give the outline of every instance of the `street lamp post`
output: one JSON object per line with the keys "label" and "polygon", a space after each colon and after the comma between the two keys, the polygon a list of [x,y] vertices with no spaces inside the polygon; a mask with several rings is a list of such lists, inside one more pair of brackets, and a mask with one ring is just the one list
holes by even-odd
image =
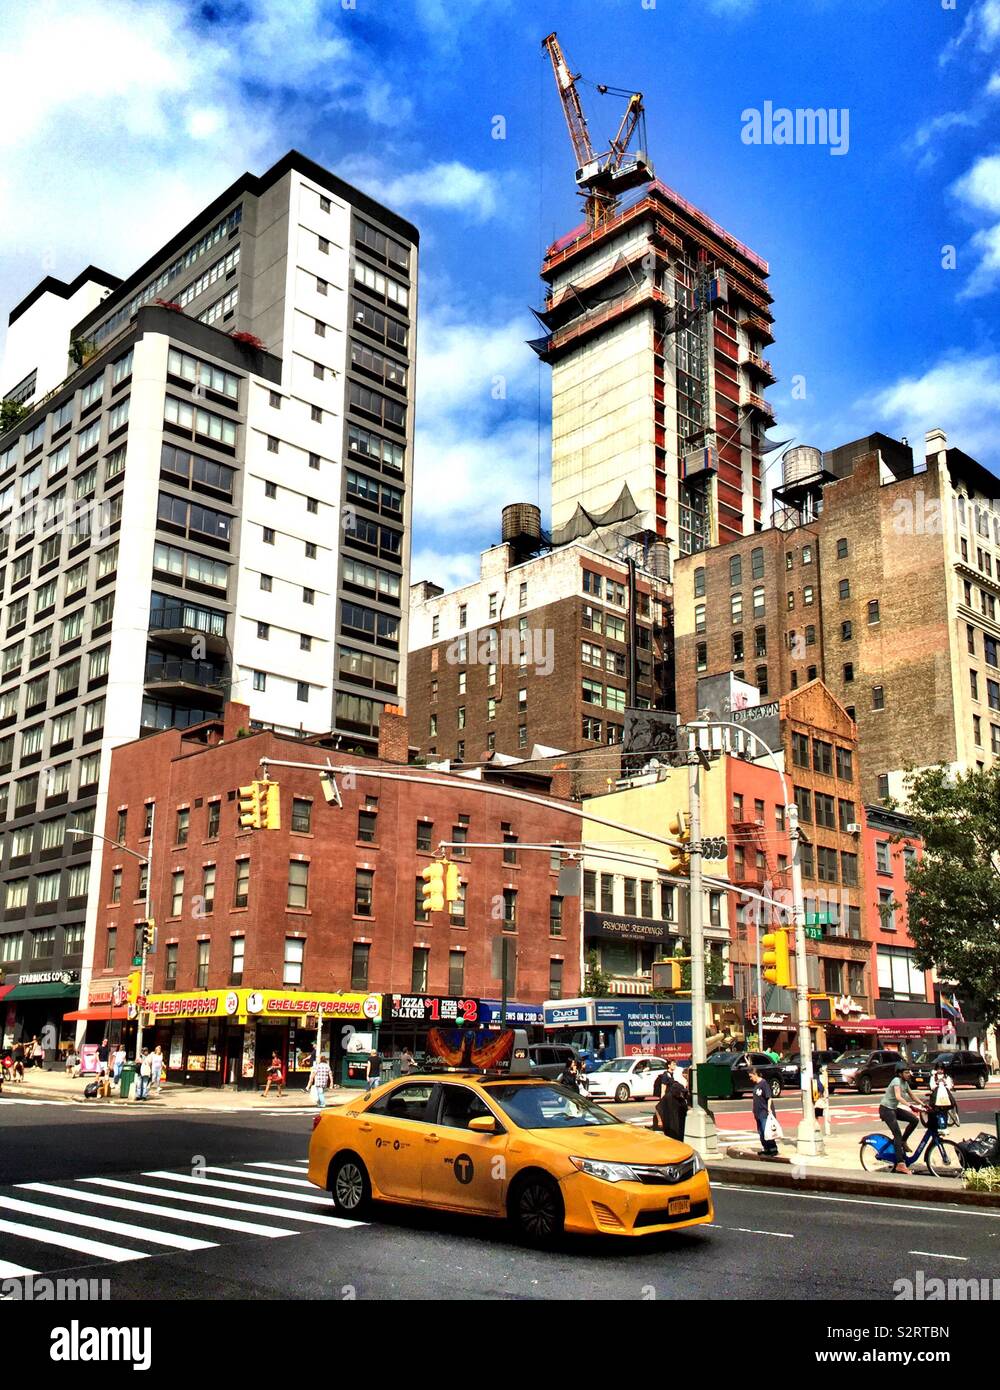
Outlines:
{"label": "street lamp post", "polygon": [[[150,920],[153,838],[155,819],[155,803],[150,809],[149,855],[143,855],[120,842],[92,831],[85,831],[71,828],[67,833],[98,839],[118,850],[134,857],[146,866],[146,878],[144,900],[145,919],[148,926]],[[145,992],[147,960],[147,932],[144,928],[141,943],[140,984],[140,996]],[[135,1059],[138,1063],[142,1050],[144,1030],[142,1022],[143,1009],[137,1008],[137,1027]]]}
{"label": "street lamp post", "polygon": [[691,1079],[693,1104],[687,1119],[685,1138],[702,1157],[718,1154],[718,1139],[713,1115],[704,1103],[699,1086],[699,1067],[707,1061],[707,1045],[705,1021],[706,997],[701,831],[700,774],[703,763],[696,751],[692,750],[688,757],[689,799],[689,923],[690,927],[692,1056]]}
{"label": "street lamp post", "polygon": [[[788,822],[792,877],[792,915],[795,946],[797,1015],[802,1113],[797,1132],[797,1149],[800,1154],[815,1156],[825,1153],[824,1143],[816,1124],[812,1093],[812,1048],[808,1020],[807,963],[801,865],[799,853],[800,834],[797,805],[790,795],[787,778],[774,750],[752,728],[734,721],[709,717],[689,724],[688,729],[709,731],[715,728],[733,728],[755,741],[771,760],[781,780]],[[759,1041],[763,1047],[763,1007],[762,990],[758,987],[758,1024],[760,1031]]]}

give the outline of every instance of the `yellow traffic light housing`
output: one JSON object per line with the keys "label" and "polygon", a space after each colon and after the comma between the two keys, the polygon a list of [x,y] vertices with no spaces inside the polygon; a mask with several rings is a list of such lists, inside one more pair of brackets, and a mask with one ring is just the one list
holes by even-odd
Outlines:
{"label": "yellow traffic light housing", "polygon": [[785,930],[778,929],[761,937],[762,959],[762,971],[764,979],[777,986],[788,988],[791,984],[789,937]]}
{"label": "yellow traffic light housing", "polygon": [[439,861],[435,861],[425,866],[420,877],[424,880],[422,890],[424,911],[429,913],[442,911],[445,905],[445,864]]}
{"label": "yellow traffic light housing", "polygon": [[155,920],[149,919],[144,923],[143,930],[143,940],[147,953],[151,953],[155,950],[156,930]]}
{"label": "yellow traffic light housing", "polygon": [[443,890],[445,902],[450,905],[458,901],[460,894],[459,870],[457,865],[446,861],[444,867],[444,886]]}
{"label": "yellow traffic light housing", "polygon": [[258,788],[262,827],[268,830],[280,830],[280,786],[275,782],[265,781],[257,784]]}
{"label": "yellow traffic light housing", "polygon": [[248,785],[239,787],[238,792],[238,812],[239,824],[242,829],[261,829],[261,804],[259,788],[260,784],[256,781]]}
{"label": "yellow traffic light housing", "polygon": [[668,825],[669,834],[681,843],[677,846],[668,850],[669,857],[668,866],[669,872],[676,875],[688,874],[690,864],[690,855],[687,848],[690,843],[690,830],[686,814],[679,810]]}
{"label": "yellow traffic light housing", "polygon": [[131,972],[128,977],[127,996],[127,1002],[134,1006],[137,1002],[140,991],[140,971],[136,970]]}

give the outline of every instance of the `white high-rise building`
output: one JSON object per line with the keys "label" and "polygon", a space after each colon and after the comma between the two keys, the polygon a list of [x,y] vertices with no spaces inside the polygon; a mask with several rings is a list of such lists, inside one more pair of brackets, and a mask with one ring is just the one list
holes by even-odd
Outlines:
{"label": "white high-rise building", "polygon": [[99,882],[101,843],[67,831],[103,827],[109,751],[147,730],[192,723],[219,711],[226,697],[248,703],[254,723],[303,734],[340,733],[347,747],[375,745],[381,708],[404,698],[411,499],[410,494],[418,232],[413,225],[294,151],[260,177],[247,173],[123,282],[90,267],[71,284],[46,279],[12,311],[0,387],[28,411],[0,440],[0,963],[14,988],[0,1014],[4,1034],[57,1026],[92,937],[97,904],[88,900],[88,881]]}

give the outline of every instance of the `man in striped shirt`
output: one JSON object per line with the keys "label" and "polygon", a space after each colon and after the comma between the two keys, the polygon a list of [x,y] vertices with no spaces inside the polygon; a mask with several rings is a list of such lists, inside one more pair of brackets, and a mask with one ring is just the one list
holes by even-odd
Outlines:
{"label": "man in striped shirt", "polygon": [[324,1108],[326,1090],[332,1085],[332,1073],[325,1053],[314,1066],[310,1074],[308,1086],[314,1097],[318,1108]]}

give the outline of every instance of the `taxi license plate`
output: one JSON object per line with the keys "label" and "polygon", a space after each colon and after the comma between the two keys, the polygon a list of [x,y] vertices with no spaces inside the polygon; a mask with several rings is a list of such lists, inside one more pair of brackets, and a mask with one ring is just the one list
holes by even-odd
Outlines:
{"label": "taxi license plate", "polygon": [[687,1214],[690,1212],[690,1197],[684,1196],[671,1199],[668,1204],[668,1214],[672,1216],[676,1215]]}

